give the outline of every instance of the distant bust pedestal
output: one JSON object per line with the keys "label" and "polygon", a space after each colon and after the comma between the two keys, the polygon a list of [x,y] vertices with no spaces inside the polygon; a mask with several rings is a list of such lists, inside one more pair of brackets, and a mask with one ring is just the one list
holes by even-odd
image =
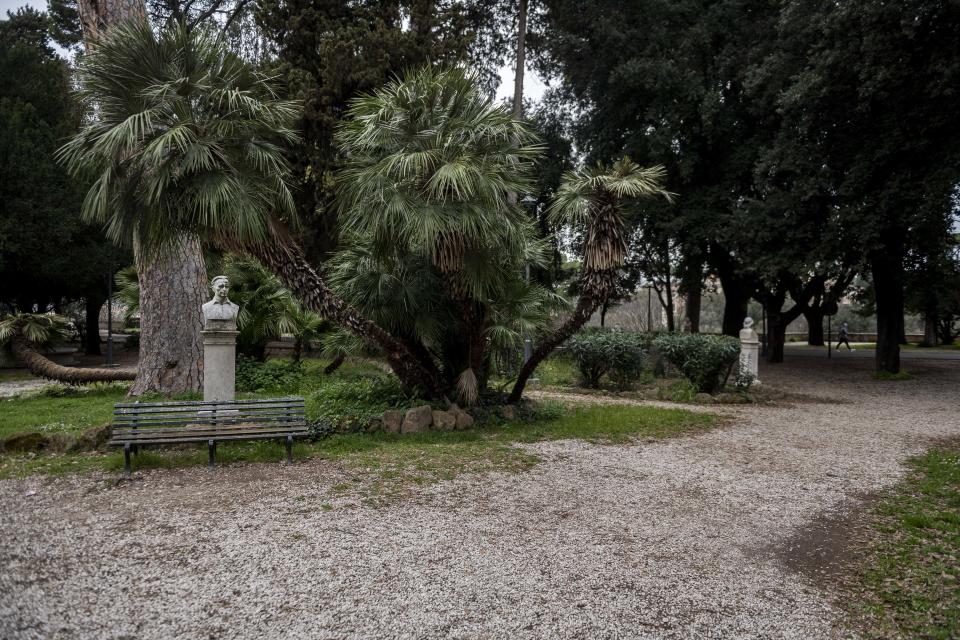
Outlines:
{"label": "distant bust pedestal", "polygon": [[758,333],[753,329],[754,322],[751,317],[747,317],[744,322],[744,326],[739,335],[741,344],[740,365],[742,371],[750,372],[752,379],[752,385],[759,385],[760,383],[758,376],[760,343]]}
{"label": "distant bust pedestal", "polygon": [[228,281],[225,276],[218,276],[211,282],[214,293],[214,298],[202,306],[204,325],[202,333],[204,344],[204,364],[203,391],[204,401],[230,401],[235,399],[235,369],[238,307],[227,298]]}

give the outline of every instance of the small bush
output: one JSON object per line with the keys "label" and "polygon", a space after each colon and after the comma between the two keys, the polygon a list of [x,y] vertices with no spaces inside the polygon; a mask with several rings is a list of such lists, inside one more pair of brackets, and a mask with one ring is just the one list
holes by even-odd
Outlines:
{"label": "small bush", "polygon": [[376,377],[357,377],[350,379],[332,379],[328,381],[307,397],[307,412],[319,421],[324,421],[329,424],[329,428],[339,432],[362,431],[368,427],[371,420],[380,416],[385,410],[406,408],[418,404],[424,404],[404,394],[399,380],[392,376],[384,375]]}
{"label": "small bush", "polygon": [[587,329],[573,336],[568,343],[568,349],[573,355],[582,377],[584,386],[597,387],[605,374],[621,389],[626,389],[640,378],[645,366],[646,358],[652,339],[650,334],[599,329]]}
{"label": "small bush", "polygon": [[284,390],[288,392],[301,386],[304,378],[303,368],[300,362],[284,360],[270,360],[262,362],[250,357],[238,355],[236,365],[236,390],[243,392],[251,392],[273,390]]}
{"label": "small bush", "polygon": [[656,348],[668,362],[679,370],[696,388],[700,392],[713,394],[723,387],[732,369],[739,361],[740,345],[739,340],[728,336],[715,336],[700,334],[671,334],[658,336],[653,342]]}

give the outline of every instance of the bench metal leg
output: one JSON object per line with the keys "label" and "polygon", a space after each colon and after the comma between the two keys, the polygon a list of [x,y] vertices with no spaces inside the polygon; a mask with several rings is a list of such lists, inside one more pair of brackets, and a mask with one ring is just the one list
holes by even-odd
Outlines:
{"label": "bench metal leg", "polygon": [[287,463],[291,465],[293,461],[292,454],[292,446],[293,440],[292,435],[287,435],[285,444],[286,444]]}
{"label": "bench metal leg", "polygon": [[208,442],[209,464],[209,468],[214,468],[215,462],[216,442],[211,439]]}
{"label": "bench metal leg", "polygon": [[129,442],[124,445],[124,469],[125,477],[131,477],[131,458],[130,460],[131,446]]}

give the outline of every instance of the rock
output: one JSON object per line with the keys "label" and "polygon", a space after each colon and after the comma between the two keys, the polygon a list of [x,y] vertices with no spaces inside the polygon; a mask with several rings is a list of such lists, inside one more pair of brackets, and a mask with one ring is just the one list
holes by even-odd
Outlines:
{"label": "rock", "polygon": [[370,420],[366,427],[366,432],[370,433],[374,433],[383,430],[383,421],[379,418],[374,417],[370,419]]}
{"label": "rock", "polygon": [[644,390],[642,393],[642,397],[647,400],[660,400],[660,391],[659,387],[655,387],[650,389]]}
{"label": "rock", "polygon": [[77,438],[70,434],[64,433],[52,433],[49,438],[49,449],[58,452],[65,452],[77,449],[76,448],[77,442]]}
{"label": "rock", "polygon": [[516,419],[516,407],[513,405],[503,405],[500,409],[500,414],[503,419],[508,421],[512,421]]}
{"label": "rock", "polygon": [[403,412],[398,410],[388,410],[383,413],[382,423],[385,430],[390,433],[400,433],[403,420]]}
{"label": "rock", "polygon": [[112,431],[111,425],[108,424],[97,427],[92,427],[84,431],[77,439],[74,446],[74,450],[93,450],[101,448],[110,438]]}
{"label": "rock", "polygon": [[448,431],[452,430],[456,428],[456,414],[451,411],[434,410],[432,413],[433,428],[437,430]]}
{"label": "rock", "polygon": [[455,422],[456,420],[455,428],[458,430],[463,430],[471,428],[474,426],[475,422],[474,418],[468,413],[462,410],[460,410],[455,413]]}
{"label": "rock", "polygon": [[51,438],[44,434],[36,432],[25,432],[9,435],[0,442],[0,450],[10,452],[19,452],[23,453],[32,452],[38,452],[50,447],[51,443]]}
{"label": "rock", "polygon": [[433,409],[428,405],[416,407],[407,411],[401,426],[401,433],[418,433],[428,431],[433,419]]}
{"label": "rock", "polygon": [[693,399],[694,402],[700,404],[714,404],[714,398],[710,394],[704,393],[697,393]]}

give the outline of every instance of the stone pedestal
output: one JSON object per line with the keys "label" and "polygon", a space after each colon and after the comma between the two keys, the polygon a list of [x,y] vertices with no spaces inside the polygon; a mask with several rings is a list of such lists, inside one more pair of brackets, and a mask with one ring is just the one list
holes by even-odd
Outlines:
{"label": "stone pedestal", "polygon": [[203,401],[231,401],[235,399],[235,378],[236,340],[239,332],[235,330],[202,330],[204,346],[204,368]]}
{"label": "stone pedestal", "polygon": [[753,376],[753,380],[752,384],[756,385],[761,384],[758,375],[759,366],[760,344],[758,333],[753,328],[753,322],[751,318],[747,318],[739,335],[741,344],[740,365],[741,370],[749,372]]}

